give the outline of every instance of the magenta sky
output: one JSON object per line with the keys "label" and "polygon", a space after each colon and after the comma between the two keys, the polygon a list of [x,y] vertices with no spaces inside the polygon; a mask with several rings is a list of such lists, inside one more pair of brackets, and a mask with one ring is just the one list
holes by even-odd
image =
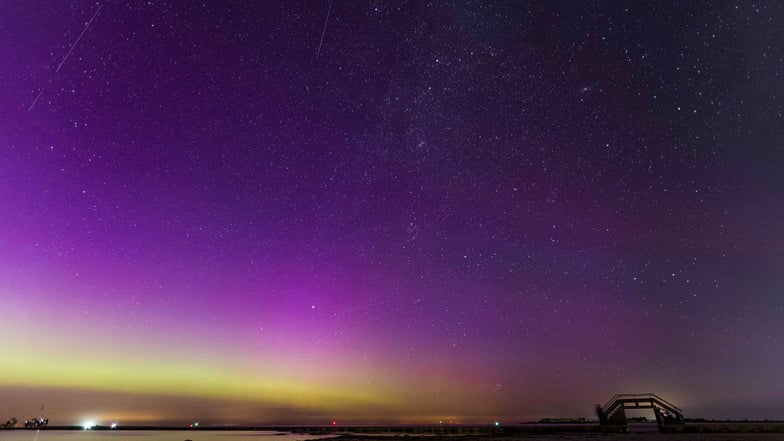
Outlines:
{"label": "magenta sky", "polygon": [[784,99],[783,6],[746,2],[683,7],[570,1],[551,6],[514,3],[378,1],[203,2],[22,1],[0,5],[0,329],[0,420],[46,415],[56,424],[73,424],[89,417],[100,422],[206,424],[365,422],[515,422],[549,416],[592,416],[592,406],[616,393],[654,392],[683,407],[687,417],[784,418]]}

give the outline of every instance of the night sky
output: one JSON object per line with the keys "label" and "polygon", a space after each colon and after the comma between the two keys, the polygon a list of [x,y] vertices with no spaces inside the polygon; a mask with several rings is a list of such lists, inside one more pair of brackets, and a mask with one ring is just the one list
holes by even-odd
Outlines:
{"label": "night sky", "polygon": [[204,2],[0,1],[0,420],[46,416],[55,424],[76,424],[86,418],[123,424],[390,423],[514,423],[546,417],[593,417],[593,407],[617,393],[654,392],[680,406],[688,418],[783,418],[784,403],[784,5],[779,2],[501,2],[349,1]]}

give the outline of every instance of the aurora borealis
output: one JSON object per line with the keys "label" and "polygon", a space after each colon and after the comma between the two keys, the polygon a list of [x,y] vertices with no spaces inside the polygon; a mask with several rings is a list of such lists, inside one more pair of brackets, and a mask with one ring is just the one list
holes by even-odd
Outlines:
{"label": "aurora borealis", "polygon": [[784,99],[783,6],[774,2],[628,3],[581,1],[552,2],[284,1],[267,2],[61,1],[0,2],[0,382],[0,420],[44,414],[55,424],[77,424],[85,418],[125,424],[265,424],[517,422],[547,417],[592,417],[593,406],[617,393],[654,392],[681,406],[689,418],[783,418],[784,412]]}

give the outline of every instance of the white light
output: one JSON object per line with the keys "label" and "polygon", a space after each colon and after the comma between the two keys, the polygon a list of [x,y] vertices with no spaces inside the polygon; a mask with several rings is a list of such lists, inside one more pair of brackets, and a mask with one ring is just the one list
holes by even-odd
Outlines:
{"label": "white light", "polygon": [[117,427],[117,423],[111,423],[111,429],[116,429]]}
{"label": "white light", "polygon": [[96,424],[94,421],[90,420],[83,422],[82,427],[85,429],[83,430],[88,430],[95,426]]}

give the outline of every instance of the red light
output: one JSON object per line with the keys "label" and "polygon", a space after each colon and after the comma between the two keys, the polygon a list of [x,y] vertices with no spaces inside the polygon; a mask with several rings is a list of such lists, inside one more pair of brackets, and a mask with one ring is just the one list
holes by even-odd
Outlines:
{"label": "red light", "polygon": [[332,421],[332,425],[334,426],[338,424],[337,423],[336,421]]}

